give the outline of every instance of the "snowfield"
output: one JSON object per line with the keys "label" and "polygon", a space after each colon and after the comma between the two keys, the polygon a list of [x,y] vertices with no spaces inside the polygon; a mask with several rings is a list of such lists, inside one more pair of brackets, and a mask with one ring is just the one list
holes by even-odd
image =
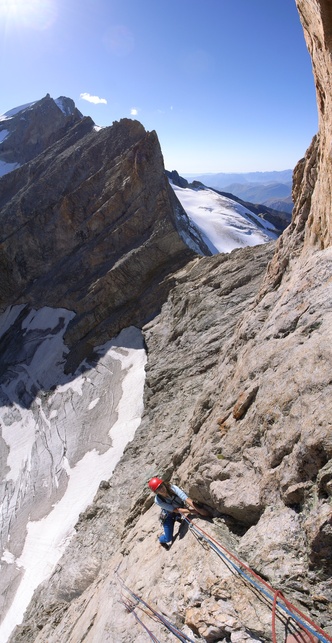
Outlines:
{"label": "snowfield", "polygon": [[228,253],[237,248],[262,244],[277,238],[278,234],[272,224],[262,219],[240,204],[226,197],[220,195],[208,188],[195,190],[187,188],[181,188],[170,182],[171,186],[192,223],[200,232],[202,237],[212,254],[221,252]]}
{"label": "snowfield", "polygon": [[10,132],[8,131],[10,130],[3,129],[5,130],[0,131],[0,143],[1,143],[6,139]]}
{"label": "snowfield", "polygon": [[[0,384],[0,460],[3,464],[0,474],[0,515],[1,529],[0,552],[0,592],[3,598],[1,606],[0,642],[5,643],[16,625],[20,623],[35,589],[51,575],[72,536],[79,516],[93,500],[101,481],[109,479],[128,442],[132,440],[141,420],[146,357],[141,332],[135,328],[127,328],[112,340],[96,349],[99,359],[92,365],[84,361],[73,376],[64,375],[63,368],[66,351],[62,336],[74,314],[68,310],[45,307],[37,311],[25,311],[25,306],[13,306],[0,316],[0,337],[7,333],[7,347],[3,355],[4,372]],[[10,336],[10,329],[14,324],[16,328]]]}
{"label": "snowfield", "polygon": [[1,115],[0,116],[0,121],[4,121],[9,119],[11,118],[21,111],[22,111],[30,107],[35,104],[36,101],[35,101],[17,107],[10,110]]}

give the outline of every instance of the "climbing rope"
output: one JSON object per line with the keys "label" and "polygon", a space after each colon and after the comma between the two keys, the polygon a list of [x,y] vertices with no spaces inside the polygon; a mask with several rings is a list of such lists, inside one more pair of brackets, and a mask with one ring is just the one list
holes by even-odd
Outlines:
{"label": "climbing rope", "polygon": [[[158,612],[150,605],[128,587],[119,575],[117,569],[115,573],[123,589],[125,589],[136,602],[135,604],[131,599],[126,599],[121,601],[125,606],[127,610],[134,614],[136,618],[144,627],[148,632],[151,638],[159,643],[156,638],[152,638],[150,632],[136,614],[135,607],[139,606],[142,611],[153,620],[161,622],[167,629],[183,643],[196,643],[173,624],[164,616]],[[144,608],[141,608],[143,604]]]}
{"label": "climbing rope", "polygon": [[[277,607],[282,610],[296,622],[305,633],[309,636],[311,643],[314,643],[316,637],[323,643],[332,643],[332,637],[327,634],[298,608],[285,598],[279,590],[275,590],[272,586],[221,544],[201,528],[194,524],[190,518],[184,516],[184,519],[189,525],[190,530],[198,535],[209,544],[210,548],[216,552],[221,558],[229,564],[243,577],[272,603],[272,627],[273,643],[276,643],[276,635],[275,620]],[[243,569],[247,570],[244,573]]]}
{"label": "climbing rope", "polygon": [[123,599],[120,601],[128,612],[133,614],[136,620],[144,629],[148,634],[153,642],[156,643],[160,643],[159,639],[157,639],[153,633],[144,623],[135,612],[136,604],[132,601],[131,601],[127,598],[128,599]]}
{"label": "climbing rope", "polygon": [[[278,598],[282,599],[285,604],[291,606],[292,604],[285,598],[280,590],[276,590],[274,596],[272,610],[272,637],[273,643],[277,643],[276,632],[276,614],[277,604]],[[309,638],[310,643],[316,643],[316,638],[310,633],[300,625],[301,629]],[[299,641],[301,641],[301,635],[299,635]]]}

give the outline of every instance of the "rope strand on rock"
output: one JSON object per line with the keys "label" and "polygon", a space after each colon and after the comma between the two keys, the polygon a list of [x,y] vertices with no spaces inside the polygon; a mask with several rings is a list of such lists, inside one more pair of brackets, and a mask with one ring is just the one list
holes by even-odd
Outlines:
{"label": "rope strand on rock", "polygon": [[[139,596],[130,589],[125,583],[116,570],[116,575],[123,589],[125,589],[131,596],[136,601],[136,605],[131,601],[134,606],[132,610],[129,610],[137,617],[136,613],[134,611],[135,607],[139,606],[141,610],[151,618],[160,622],[175,636],[183,643],[196,643],[173,624],[164,616],[158,612],[150,605]],[[144,609],[138,604],[142,604],[146,609]],[[130,599],[125,599],[129,602]]]}
{"label": "rope strand on rock", "polygon": [[[285,604],[291,606],[292,604],[285,598],[280,590],[276,590],[274,596],[273,600],[272,613],[272,637],[273,643],[277,643],[276,632],[276,611],[278,598],[282,599]],[[310,643],[315,643],[316,639],[307,629],[305,629],[300,625],[301,628],[309,638]],[[299,643],[301,642],[301,636],[300,634]]]}
{"label": "rope strand on rock", "polygon": [[[190,518],[186,517],[184,519],[189,525],[190,529],[203,538],[218,555],[232,565],[233,568],[252,585],[268,598],[272,605],[272,628],[275,636],[275,619],[277,607],[281,609],[297,623],[306,633],[309,637],[312,643],[314,641],[313,637],[317,638],[323,643],[332,643],[332,637],[327,634],[321,627],[316,624],[300,610],[283,596],[280,591],[276,591],[272,586],[221,544],[201,528],[194,524]],[[276,643],[276,639],[274,637],[274,643]],[[242,570],[245,569],[247,573]]]}
{"label": "rope strand on rock", "polygon": [[152,631],[148,628],[135,612],[136,605],[134,602],[127,598],[128,599],[123,599],[120,601],[128,612],[133,614],[136,620],[144,629],[148,634],[153,642],[154,643],[162,643],[155,636]]}

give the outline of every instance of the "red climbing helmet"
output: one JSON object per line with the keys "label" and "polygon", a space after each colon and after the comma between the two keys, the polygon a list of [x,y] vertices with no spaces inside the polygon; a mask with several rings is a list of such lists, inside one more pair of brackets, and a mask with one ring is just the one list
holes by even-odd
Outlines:
{"label": "red climbing helmet", "polygon": [[162,483],[163,485],[163,480],[157,477],[153,477],[148,483],[148,487],[149,486],[151,490],[155,492]]}

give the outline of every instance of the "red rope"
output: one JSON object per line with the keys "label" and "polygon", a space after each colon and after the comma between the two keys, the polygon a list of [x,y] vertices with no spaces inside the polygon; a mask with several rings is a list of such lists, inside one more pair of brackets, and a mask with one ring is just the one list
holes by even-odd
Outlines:
{"label": "red rope", "polygon": [[[277,604],[278,598],[282,600],[290,610],[293,606],[282,594],[281,590],[276,590],[274,594],[274,598],[272,608],[272,639],[273,643],[277,643],[276,630],[276,611],[278,603]],[[309,632],[305,629],[299,624],[298,625],[308,638],[310,643],[317,643],[317,639]],[[307,643],[305,639],[302,637],[301,633],[296,633],[294,636],[297,642],[298,643]]]}
{"label": "red rope", "polygon": [[272,609],[272,637],[273,643],[277,643],[276,632],[276,611],[278,595],[279,596],[281,595],[281,591],[277,590],[274,595],[274,597]]}
{"label": "red rope", "polygon": [[[193,526],[207,537],[212,542],[222,549],[242,567],[258,580],[262,584],[274,595],[274,600],[273,602],[274,610],[273,614],[275,619],[275,615],[277,606],[277,601],[279,595],[288,608],[288,609],[296,613],[326,639],[332,643],[332,637],[330,636],[294,605],[284,597],[280,591],[276,591],[271,585],[262,578],[248,566],[244,563],[225,547],[201,528],[194,524],[190,518],[186,518]],[[306,631],[306,635],[310,638],[311,643],[315,643],[315,639],[310,633]],[[275,631],[275,620],[272,624]],[[276,643],[276,638],[273,638],[273,643]]]}

